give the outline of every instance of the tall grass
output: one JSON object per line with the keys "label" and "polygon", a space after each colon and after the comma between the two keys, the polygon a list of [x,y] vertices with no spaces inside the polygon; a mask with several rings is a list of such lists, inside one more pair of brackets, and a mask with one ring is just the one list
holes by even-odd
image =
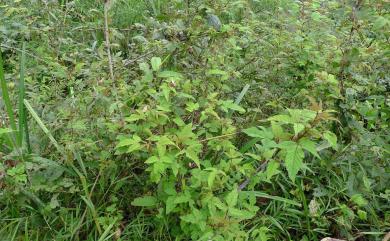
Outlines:
{"label": "tall grass", "polygon": [[19,104],[18,102],[19,108],[19,136],[20,134],[19,142],[19,146],[23,146],[23,140],[24,138],[23,133],[25,136],[26,144],[28,152],[31,153],[31,149],[29,137],[28,125],[27,118],[23,101],[25,97],[25,76],[26,54],[26,43],[24,42],[22,47],[20,63],[20,69],[19,90],[19,100],[18,98]]}
{"label": "tall grass", "polygon": [[1,51],[0,49],[0,83],[1,89],[2,99],[4,103],[6,112],[8,116],[10,128],[11,128],[13,132],[9,135],[10,141],[15,146],[22,141],[20,141],[20,136],[17,130],[17,127],[15,119],[14,110],[10,97],[8,87],[5,78],[3,61]]}
{"label": "tall grass", "polygon": [[[0,81],[1,87],[2,99],[4,103],[6,111],[9,121],[9,125],[12,132],[8,136],[8,145],[19,151],[22,156],[24,136],[25,134],[25,140],[28,152],[31,153],[31,149],[30,144],[27,118],[23,101],[25,97],[25,80],[26,51],[26,45],[24,42],[20,55],[20,75],[18,87],[18,110],[16,110],[11,100],[10,96],[10,92],[7,83],[5,79],[4,68],[2,56],[0,53]],[[18,124],[16,121],[16,112],[18,115]]]}

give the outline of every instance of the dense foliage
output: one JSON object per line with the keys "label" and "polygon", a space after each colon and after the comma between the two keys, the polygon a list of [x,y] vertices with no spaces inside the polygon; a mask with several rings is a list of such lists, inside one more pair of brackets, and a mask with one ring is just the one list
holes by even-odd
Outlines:
{"label": "dense foliage", "polygon": [[0,82],[0,240],[320,240],[326,236],[348,240],[381,240],[390,228],[390,64],[390,3],[386,0],[114,0],[109,1],[81,0],[1,0],[0,5]]}

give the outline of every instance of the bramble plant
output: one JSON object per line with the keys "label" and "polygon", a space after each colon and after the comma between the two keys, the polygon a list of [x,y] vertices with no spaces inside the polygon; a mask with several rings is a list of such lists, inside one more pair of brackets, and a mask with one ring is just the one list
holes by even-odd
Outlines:
{"label": "bramble plant", "polygon": [[342,240],[383,240],[390,226],[390,168],[389,30],[390,22],[387,0],[171,0],[79,0],[37,1],[1,0],[0,8],[0,240],[116,241],[135,240],[251,240],[261,241],[282,240],[319,241],[327,237]]}
{"label": "bramble plant", "polygon": [[[187,80],[179,73],[161,69],[161,59],[154,56],[151,60],[152,72],[150,77],[161,85],[145,90],[150,96],[149,100],[124,119],[126,123],[123,128],[124,134],[119,135],[115,154],[122,155],[130,154],[137,160],[143,160],[147,166],[146,171],[150,172],[150,182],[158,185],[141,196],[133,200],[132,205],[155,210],[157,217],[163,220],[162,223],[171,223],[173,233],[179,232],[175,228],[180,227],[184,234],[196,240],[238,240],[250,237],[241,226],[244,221],[252,219],[257,213],[255,186],[261,182],[270,181],[273,176],[278,174],[282,163],[293,183],[299,171],[304,168],[305,151],[316,158],[320,158],[316,148],[320,139],[326,140],[331,147],[337,149],[337,138],[334,133],[320,128],[322,123],[328,120],[334,120],[330,111],[323,111],[321,105],[313,101],[311,109],[288,109],[286,114],[276,115],[266,120],[271,123],[269,127],[254,127],[243,130],[249,137],[256,138],[253,152],[241,153],[234,144],[234,136],[238,134],[238,130],[226,116],[231,111],[246,112],[243,108],[229,100],[220,100],[215,92],[204,98],[194,98],[194,84]],[[267,163],[266,170],[253,168],[260,162],[262,168]],[[251,191],[243,191],[249,183]],[[149,69],[148,64],[144,63],[143,68]],[[249,157],[249,162],[245,159],[245,155]]]}

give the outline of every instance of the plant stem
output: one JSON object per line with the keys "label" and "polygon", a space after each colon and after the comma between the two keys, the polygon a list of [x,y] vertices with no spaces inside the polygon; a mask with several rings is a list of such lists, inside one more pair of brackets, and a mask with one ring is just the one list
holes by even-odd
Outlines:
{"label": "plant stem", "polygon": [[106,49],[108,57],[109,66],[110,76],[111,80],[114,81],[114,71],[113,64],[110,47],[109,31],[108,20],[108,14],[109,2],[111,1],[106,1],[104,5],[104,29],[105,37]]}

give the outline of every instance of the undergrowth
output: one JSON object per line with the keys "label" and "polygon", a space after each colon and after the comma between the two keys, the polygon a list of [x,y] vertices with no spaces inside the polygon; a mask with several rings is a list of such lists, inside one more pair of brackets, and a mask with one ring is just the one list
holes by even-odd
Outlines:
{"label": "undergrowth", "polygon": [[[389,152],[390,148],[389,55],[389,3],[382,0],[360,0],[356,1],[320,0],[294,1],[284,0],[216,1],[114,0],[105,2],[88,0],[30,1],[3,0],[0,4],[0,82],[0,240],[319,240],[328,237],[350,240],[381,240],[390,229]],[[104,11],[108,11],[106,30]]]}

